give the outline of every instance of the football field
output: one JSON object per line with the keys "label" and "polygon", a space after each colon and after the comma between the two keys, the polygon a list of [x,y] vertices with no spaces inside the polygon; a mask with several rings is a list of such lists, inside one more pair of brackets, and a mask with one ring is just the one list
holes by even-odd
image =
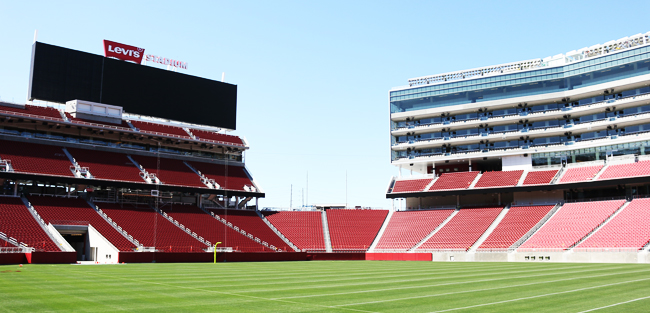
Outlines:
{"label": "football field", "polygon": [[308,261],[310,262],[142,264],[108,265],[16,265],[0,266],[0,312],[71,311],[107,312],[122,311],[190,312],[198,311],[221,312],[646,312],[650,311],[650,264],[504,263],[458,263],[367,261]]}

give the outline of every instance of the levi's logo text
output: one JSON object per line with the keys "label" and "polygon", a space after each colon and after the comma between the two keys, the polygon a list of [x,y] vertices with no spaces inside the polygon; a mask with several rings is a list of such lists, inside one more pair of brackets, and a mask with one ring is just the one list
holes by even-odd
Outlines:
{"label": "levi's logo text", "polygon": [[120,60],[134,62],[140,65],[144,55],[144,49],[107,40],[103,40],[104,47],[105,57],[112,57]]}

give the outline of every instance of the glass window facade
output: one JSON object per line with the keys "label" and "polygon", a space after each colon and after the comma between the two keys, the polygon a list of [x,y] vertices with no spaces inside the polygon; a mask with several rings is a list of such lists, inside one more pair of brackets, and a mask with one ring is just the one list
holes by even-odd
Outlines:
{"label": "glass window facade", "polygon": [[467,103],[471,103],[569,90],[575,89],[650,73],[650,45],[639,48],[558,67],[530,71],[442,84],[395,91],[390,92],[390,107],[391,113],[405,112]]}

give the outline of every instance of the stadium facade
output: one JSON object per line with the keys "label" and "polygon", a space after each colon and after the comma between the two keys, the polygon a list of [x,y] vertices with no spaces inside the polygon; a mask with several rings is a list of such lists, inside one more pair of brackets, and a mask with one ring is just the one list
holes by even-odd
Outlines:
{"label": "stadium facade", "polygon": [[[644,159],[650,138],[650,47],[647,33],[624,38],[548,57],[409,79],[409,86],[394,88],[390,91],[391,163],[410,175],[438,176],[443,173],[470,171],[527,171],[543,168],[569,167],[588,162],[603,162],[609,157],[634,155]],[[413,197],[407,200],[407,207],[418,207]],[[427,192],[431,186],[424,186],[420,191]],[[511,187],[522,186],[519,181]]]}

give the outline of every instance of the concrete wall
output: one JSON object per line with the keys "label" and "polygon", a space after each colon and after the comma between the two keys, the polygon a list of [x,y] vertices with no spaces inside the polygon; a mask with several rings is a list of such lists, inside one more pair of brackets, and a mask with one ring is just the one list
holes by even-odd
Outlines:
{"label": "concrete wall", "polygon": [[[91,225],[88,225],[88,237],[89,247],[95,247],[97,251],[96,256],[98,257],[93,261],[103,264],[114,264],[118,263],[119,250],[114,246]],[[87,260],[90,260],[92,256],[90,254],[91,249],[87,249],[85,253]]]}
{"label": "concrete wall", "polygon": [[448,262],[452,261],[459,262],[556,262],[582,263],[650,263],[650,254],[647,252],[530,252],[498,253],[480,252],[476,253],[460,252],[433,252],[431,260],[441,262]]}

